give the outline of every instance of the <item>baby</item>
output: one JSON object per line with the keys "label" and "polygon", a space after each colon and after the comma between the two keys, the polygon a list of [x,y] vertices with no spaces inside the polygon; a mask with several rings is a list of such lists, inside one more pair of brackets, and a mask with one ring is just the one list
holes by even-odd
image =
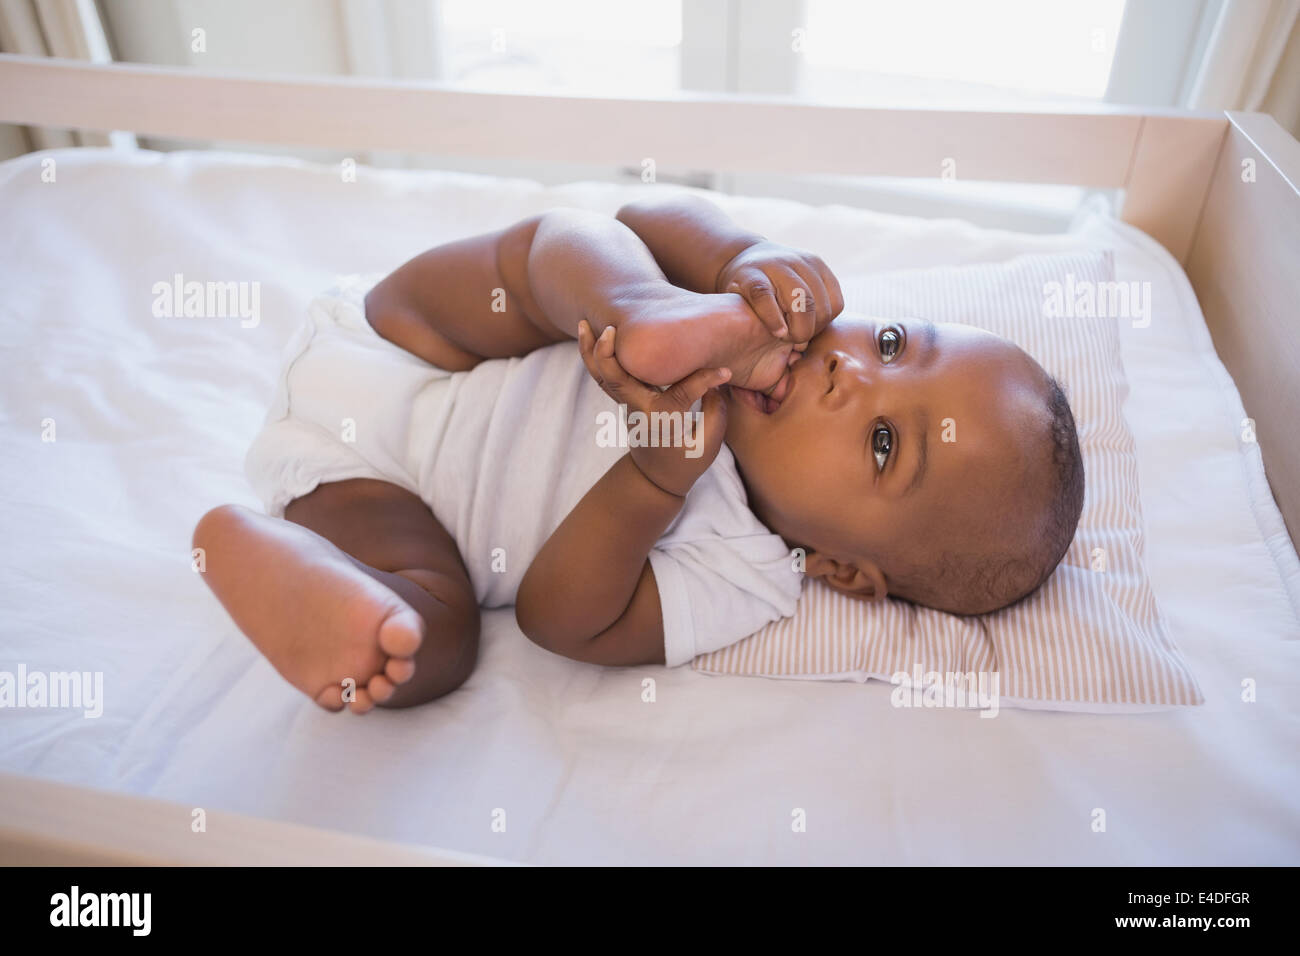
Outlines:
{"label": "baby", "polygon": [[[315,301],[289,350],[267,423],[250,450],[246,467],[268,513],[227,505],[206,513],[193,533],[205,554],[205,579],[242,631],[292,685],[329,710],[408,706],[432,700],[465,682],[477,659],[480,608],[515,605],[518,624],[531,641],[560,655],[604,665],[682,664],[793,613],[805,575],[864,600],[896,597],[959,614],[987,613],[1020,600],[1048,578],[1072,540],[1082,505],[1083,473],[1073,419],[1060,387],[1027,354],[998,336],[963,326],[845,316],[839,283],[820,259],[744,231],[704,200],[687,197],[625,206],[614,219],[568,209],[531,217],[504,230],[432,248],[377,282],[353,278]],[[667,441],[600,441],[601,425],[619,405],[625,418],[677,422]]]}

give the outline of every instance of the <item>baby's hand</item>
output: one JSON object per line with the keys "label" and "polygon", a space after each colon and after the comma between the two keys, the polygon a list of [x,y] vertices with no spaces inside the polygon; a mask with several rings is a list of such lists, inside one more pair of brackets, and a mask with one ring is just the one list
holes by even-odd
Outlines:
{"label": "baby's hand", "polygon": [[[615,327],[610,325],[597,340],[585,318],[578,326],[578,344],[585,366],[600,387],[615,401],[628,407],[628,415],[638,412],[645,416],[649,428],[662,428],[662,422],[669,421],[668,434],[682,437],[681,445],[634,445],[629,452],[635,464],[647,479],[669,494],[683,497],[714,460],[721,446],[726,431],[726,406],[716,389],[730,378],[728,369],[706,368],[697,370],[663,391],[634,378],[626,372],[615,356]],[[702,414],[697,420],[692,414],[692,406],[703,397]]]}
{"label": "baby's hand", "polygon": [[844,302],[838,280],[818,256],[764,240],[747,247],[720,270],[715,289],[717,293],[736,292],[744,298],[771,334],[796,345],[807,343],[843,310]]}

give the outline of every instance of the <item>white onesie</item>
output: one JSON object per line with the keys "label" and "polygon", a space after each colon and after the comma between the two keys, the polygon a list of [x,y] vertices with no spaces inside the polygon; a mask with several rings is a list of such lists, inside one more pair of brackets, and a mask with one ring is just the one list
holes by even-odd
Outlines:
{"label": "white onesie", "polygon": [[[282,517],[286,504],[324,483],[362,477],[388,481],[418,494],[458,544],[480,606],[512,606],[523,575],[547,538],[591,487],[627,450],[598,443],[598,415],[618,409],[586,372],[575,343],[560,343],[518,358],[485,361],[470,371],[449,374],[379,337],[364,318],[364,295],[380,276],[350,276],[311,303],[305,322],[286,347],[284,366],[265,426],[247,453],[246,472],[270,515]],[[724,445],[709,470],[695,483],[679,513],[649,555],[661,599],[667,666],[675,666],[744,638],[767,623],[794,612],[803,581],[784,542],[752,514],[730,450]]]}

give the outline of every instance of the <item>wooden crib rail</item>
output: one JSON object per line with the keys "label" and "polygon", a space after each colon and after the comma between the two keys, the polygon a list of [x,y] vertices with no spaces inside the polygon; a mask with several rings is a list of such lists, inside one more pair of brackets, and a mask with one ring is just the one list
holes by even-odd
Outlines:
{"label": "wooden crib rail", "polygon": [[432,847],[402,844],[296,824],[244,816],[203,807],[203,831],[196,832],[197,808],[170,802],[0,772],[0,866],[154,866],[165,865],[244,866],[462,866],[509,865],[507,861]]}
{"label": "wooden crib rail", "polygon": [[1222,115],[1129,110],[1101,105],[1078,111],[1004,112],[829,106],[747,96],[682,94],[668,100],[470,92],[433,84],[333,77],[271,77],[223,74],[191,69],[0,55],[0,122],[99,130],[127,130],[144,135],[362,150],[403,150],[445,156],[499,157],[635,166],[650,157],[660,169],[909,177],[1062,184],[1127,189],[1126,217],[1165,244],[1181,262],[1185,258],[1227,121]]}
{"label": "wooden crib rail", "polygon": [[1272,491],[1294,544],[1300,543],[1300,400],[1300,144],[1266,114],[1229,113],[1230,127],[1217,163],[1185,266],[1219,355],[1234,380],[1253,428],[1240,426],[1244,441],[1257,442]]}

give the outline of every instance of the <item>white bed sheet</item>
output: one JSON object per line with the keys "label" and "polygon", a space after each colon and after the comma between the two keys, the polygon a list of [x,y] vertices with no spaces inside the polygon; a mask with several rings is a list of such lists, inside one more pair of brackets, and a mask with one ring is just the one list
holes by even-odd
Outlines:
{"label": "white bed sheet", "polygon": [[[720,678],[665,668],[603,669],[552,657],[521,638],[508,611],[486,614],[480,666],[464,689],[423,709],[351,718],[311,707],[255,654],[190,569],[189,534],[196,517],[218,501],[255,503],[241,473],[242,455],[264,412],[280,347],[310,297],[337,272],[385,270],[432,244],[504,224],[559,203],[611,212],[645,188],[584,184],[547,190],[523,180],[361,170],[359,182],[345,184],[336,169],[252,156],[74,151],[54,153],[56,182],[41,182],[41,155],[0,165],[0,322],[3,493],[0,510],[0,669],[104,671],[106,707],[98,720],[67,711],[0,710],[0,769],[402,841],[540,863],[1300,863],[1300,572],[1252,447],[1237,440],[1241,402],[1216,357],[1182,273],[1156,245],[1123,225],[1093,217],[1068,236],[1033,236],[772,200],[719,199],[748,226],[821,254],[838,273],[1001,260],[1022,252],[1114,246],[1119,276],[1153,282],[1151,328],[1124,330],[1132,393],[1127,411],[1138,442],[1150,570],[1157,595],[1209,701],[1204,707],[1136,717],[1005,711],[992,721],[964,712],[891,709],[888,686]],[[262,322],[247,330],[235,319],[154,319],[152,286],[178,272],[188,279],[260,281]],[[1257,682],[1257,703],[1240,700],[1244,679]],[[41,442],[42,420],[53,418],[57,441]],[[644,678],[656,680],[656,702],[642,702]],[[1094,808],[1106,810],[1106,832],[1093,832]],[[806,833],[791,827],[796,808],[806,812]],[[492,829],[495,810],[505,809],[505,832]]]}

